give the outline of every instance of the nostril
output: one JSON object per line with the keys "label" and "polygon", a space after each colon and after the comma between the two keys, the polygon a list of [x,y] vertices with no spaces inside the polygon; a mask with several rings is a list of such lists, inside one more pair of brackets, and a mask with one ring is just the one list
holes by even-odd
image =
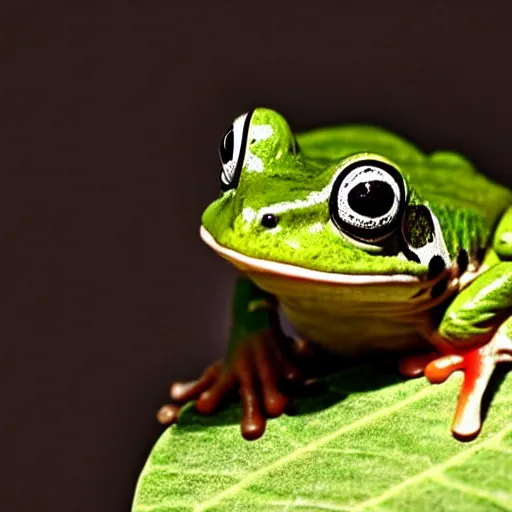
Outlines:
{"label": "nostril", "polygon": [[264,214],[261,219],[261,223],[263,227],[269,228],[273,228],[277,226],[279,219],[276,215],[270,214]]}

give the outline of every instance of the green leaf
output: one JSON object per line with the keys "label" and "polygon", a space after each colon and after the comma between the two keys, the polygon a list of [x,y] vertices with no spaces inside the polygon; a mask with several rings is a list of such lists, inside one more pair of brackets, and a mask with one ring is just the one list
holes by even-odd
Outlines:
{"label": "green leaf", "polygon": [[446,383],[434,386],[422,379],[403,381],[389,365],[369,365],[351,369],[327,378],[328,389],[320,395],[299,400],[299,415],[281,417],[270,421],[263,438],[252,442],[242,440],[239,429],[240,409],[235,405],[212,417],[201,417],[190,407],[183,412],[179,424],[166,430],[156,444],[140,476],[134,499],[132,512],[271,511],[321,512],[330,511],[512,511],[512,377],[499,372],[494,380],[495,393],[480,436],[472,442],[462,443],[451,437],[450,425],[462,379],[460,375],[453,375]]}

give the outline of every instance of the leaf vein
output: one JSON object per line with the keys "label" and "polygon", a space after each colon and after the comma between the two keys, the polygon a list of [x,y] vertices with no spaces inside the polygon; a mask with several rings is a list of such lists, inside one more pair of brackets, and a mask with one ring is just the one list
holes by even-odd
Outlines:
{"label": "leaf vein", "polygon": [[501,445],[501,443],[494,446],[493,446],[490,448],[494,451],[498,451],[497,452],[509,455],[512,454],[512,448],[507,447],[506,445],[504,446]]}
{"label": "leaf vein", "polygon": [[162,470],[167,474],[172,475],[179,475],[183,474],[187,475],[208,476],[214,476],[221,477],[225,476],[237,478],[247,473],[246,471],[239,470],[238,469],[236,473],[232,471],[206,471],[202,469],[187,468],[187,469],[179,467],[173,468],[166,464],[153,464],[148,468],[147,475],[153,471],[157,471]]}
{"label": "leaf vein", "polygon": [[[350,449],[346,448],[342,449],[338,448],[323,448],[318,451],[324,453],[339,453],[349,455],[359,455],[375,457],[379,457],[391,460],[402,461],[404,457],[409,455],[402,452],[397,451],[393,452],[379,451],[378,450],[374,451],[358,449]],[[424,456],[424,460],[429,458]]]}
{"label": "leaf vein", "polygon": [[318,509],[324,510],[344,512],[350,512],[352,508],[349,508],[339,505],[326,502],[320,502],[316,501],[304,500],[299,497],[292,501],[275,500],[270,502],[271,505],[285,506],[286,508],[283,510],[288,510],[291,508],[314,507]]}
{"label": "leaf vein", "polygon": [[[512,510],[512,508],[510,507],[496,496],[482,489],[472,487],[459,481],[452,479],[442,474],[430,475],[430,479],[445,487],[457,490],[464,493],[484,500],[490,502],[508,512]],[[512,502],[512,495],[510,495],[509,503]]]}
{"label": "leaf vein", "polygon": [[401,401],[397,402],[391,406],[377,411],[362,418],[322,437],[318,438],[306,445],[297,449],[248,475],[237,483],[227,488],[205,501],[196,505],[193,512],[201,512],[217,504],[224,499],[243,489],[260,477],[285,464],[313,451],[326,444],[345,433],[362,427],[382,417],[387,416],[429,395],[438,393],[442,387],[432,386],[423,389]]}
{"label": "leaf vein", "polygon": [[428,469],[413,476],[390,488],[379,496],[372,498],[361,503],[353,508],[354,512],[362,511],[372,506],[377,505],[394,496],[410,485],[415,484],[440,473],[449,467],[456,465],[463,461],[482,449],[498,443],[512,430],[512,426],[510,424],[493,436],[484,441],[478,443],[448,459],[443,462],[433,466]]}
{"label": "leaf vein", "polygon": [[188,507],[191,511],[193,506],[190,502],[179,501],[174,500],[168,501],[162,503],[162,502],[154,504],[136,504],[132,512],[150,512],[156,509],[160,509],[167,507]]}

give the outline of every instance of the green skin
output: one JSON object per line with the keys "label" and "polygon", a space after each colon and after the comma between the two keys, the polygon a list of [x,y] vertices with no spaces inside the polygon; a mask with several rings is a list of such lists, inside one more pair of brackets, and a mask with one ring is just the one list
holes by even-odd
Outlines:
{"label": "green skin", "polygon": [[[358,248],[331,229],[322,230],[318,233],[310,233],[311,226],[318,223],[325,225],[331,223],[327,200],[301,209],[290,208],[279,213],[281,230],[277,235],[261,226],[258,218],[251,222],[244,220],[243,211],[250,207],[254,212],[273,211],[273,205],[306,200],[314,193],[319,193],[329,187],[337,170],[346,158],[361,152],[376,153],[395,163],[416,195],[415,202],[420,203],[428,202],[439,218],[451,255],[455,257],[460,245],[471,253],[479,245],[486,247],[492,243],[490,237],[499,218],[512,202],[512,192],[493,183],[477,172],[467,160],[455,153],[439,152],[426,156],[408,142],[382,129],[365,126],[351,126],[320,129],[296,136],[301,150],[296,156],[288,150],[294,138],[284,118],[271,110],[257,109],[252,116],[251,125],[271,125],[272,136],[249,145],[250,152],[262,161],[264,172],[247,172],[244,167],[237,187],[224,193],[205,210],[202,219],[203,225],[219,244],[249,256],[282,262],[327,272],[355,274],[404,274],[421,275],[426,272],[426,266],[388,256],[377,256]],[[290,240],[299,241],[300,251],[286,243]]]}
{"label": "green skin", "polygon": [[[364,156],[390,164],[400,173],[406,183],[408,205],[426,205],[438,221],[440,230],[436,235],[444,240],[447,269],[457,272],[457,259],[463,250],[467,252],[470,270],[475,274],[470,284],[448,297],[441,321],[437,320],[432,338],[456,348],[470,346],[476,342],[487,343],[498,329],[502,336],[512,341],[512,260],[512,231],[512,192],[483,176],[461,155],[444,151],[426,155],[410,143],[387,131],[372,126],[350,126],[325,128],[294,135],[282,115],[268,109],[259,108],[252,112],[246,145],[240,153],[244,159],[236,186],[224,192],[204,211],[202,225],[219,246],[258,260],[278,262],[331,274],[375,276],[411,275],[426,280],[430,261],[404,257],[404,228],[411,233],[413,249],[425,243],[425,223],[413,217],[406,217],[390,238],[392,249],[381,250],[378,243],[368,243],[342,235],[331,219],[329,197],[334,180],[342,168]],[[259,333],[269,329],[272,309],[250,308],[255,301],[268,298],[268,294],[242,276],[236,284],[233,320],[227,368],[240,347]],[[262,224],[262,215],[276,213],[279,223],[273,228]],[[475,275],[486,251],[485,270]],[[273,297],[276,305],[280,297]]]}
{"label": "green skin", "polygon": [[[478,326],[491,317],[512,308],[512,263],[503,261],[512,259],[512,192],[478,173],[468,160],[453,152],[437,152],[427,156],[408,142],[382,129],[368,126],[350,126],[326,128],[295,135],[301,150],[296,154],[289,149],[294,137],[285,119],[273,110],[258,108],[252,114],[251,125],[270,125],[273,133],[265,140],[248,141],[250,152],[263,162],[263,172],[248,172],[244,165],[237,188],[229,190],[208,206],[202,216],[202,224],[220,245],[251,257],[281,262],[325,272],[351,274],[408,274],[425,277],[428,266],[394,256],[377,255],[355,245],[332,229],[310,230],[311,226],[332,224],[326,200],[299,209],[292,206],[298,201],[303,201],[329,187],[337,170],[351,155],[371,151],[394,163],[405,179],[415,204],[428,204],[439,220],[451,260],[455,261],[461,248],[466,250],[470,260],[476,260],[478,250],[492,248],[496,251],[491,265],[498,265],[481,275],[455,298],[439,327],[444,337],[455,341],[464,340],[482,329]],[[279,203],[279,225],[283,227],[278,234],[260,225],[261,213],[275,211]],[[250,223],[243,212],[249,208],[257,214]],[[483,297],[481,291],[491,287],[493,300],[487,292]],[[460,313],[465,318],[457,323],[453,319]],[[286,242],[299,242],[298,249]],[[281,207],[289,202],[290,208]]]}

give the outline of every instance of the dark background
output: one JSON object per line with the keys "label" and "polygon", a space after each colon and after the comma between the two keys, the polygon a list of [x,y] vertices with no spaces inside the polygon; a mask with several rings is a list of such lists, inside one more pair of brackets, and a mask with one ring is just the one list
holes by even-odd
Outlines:
{"label": "dark background", "polygon": [[0,508],[5,511],[129,511],[136,478],[161,430],[153,414],[166,399],[169,381],[196,376],[206,364],[223,353],[233,271],[200,242],[198,232],[201,211],[218,193],[217,141],[235,116],[256,105],[273,107],[285,114],[296,131],[331,123],[359,121],[381,124],[404,134],[427,150],[456,149],[466,154],[490,175],[511,185],[512,112],[511,25],[507,2],[430,2],[422,8],[414,2],[296,2],[182,2],[154,4],[85,3],[56,6],[18,3],[0,17],[0,122],[3,126],[0,162],[2,173],[2,252],[8,256],[1,287],[5,295],[0,375],[2,395]]}

